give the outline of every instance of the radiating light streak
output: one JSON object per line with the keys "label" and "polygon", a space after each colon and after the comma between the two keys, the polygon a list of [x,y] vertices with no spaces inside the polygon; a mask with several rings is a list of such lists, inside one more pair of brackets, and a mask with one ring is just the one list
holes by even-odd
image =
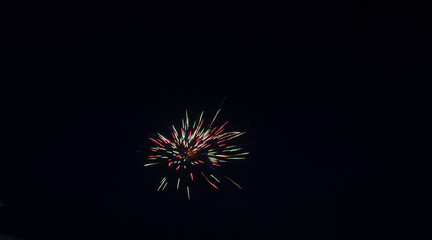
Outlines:
{"label": "radiating light streak", "polygon": [[163,147],[163,145],[157,141],[152,138],[148,138],[160,146]]}
{"label": "radiating light streak", "polygon": [[210,174],[210,176],[214,178],[216,181],[220,183],[220,182],[214,175]]}
{"label": "radiating light streak", "polygon": [[209,126],[209,129],[211,127],[217,116],[221,109],[219,108],[214,117],[212,121]]}
{"label": "radiating light streak", "polygon": [[227,178],[229,180],[238,187],[238,188],[243,189],[242,187],[235,182],[230,178],[226,176],[224,177]]}
{"label": "radiating light streak", "polygon": [[186,187],[187,191],[188,200],[190,200],[190,195],[189,186]]}
{"label": "radiating light streak", "polygon": [[245,155],[251,154],[249,152],[246,152],[242,153],[236,154],[236,156]]}
{"label": "radiating light streak", "polygon": [[161,191],[164,191],[165,187],[167,186],[168,182],[165,182],[165,183]]}
{"label": "radiating light streak", "polygon": [[157,163],[149,163],[142,165],[145,167],[155,165],[160,164],[160,162],[155,162]]}
{"label": "radiating light streak", "polygon": [[180,177],[178,177],[177,186],[177,191],[179,189],[180,179]]}
{"label": "radiating light streak", "polygon": [[189,120],[187,112],[187,109],[186,112],[186,127],[188,130],[189,126]]}
{"label": "radiating light streak", "polygon": [[204,177],[209,183],[210,184],[215,188],[218,189],[218,187],[214,184],[207,178],[203,172],[200,173],[204,176]]}
{"label": "radiating light streak", "polygon": [[161,182],[157,190],[158,192],[166,180],[166,177],[164,177]]}
{"label": "radiating light streak", "polygon": [[227,140],[231,140],[244,134],[246,133],[244,132],[239,134],[238,134],[227,139]]}

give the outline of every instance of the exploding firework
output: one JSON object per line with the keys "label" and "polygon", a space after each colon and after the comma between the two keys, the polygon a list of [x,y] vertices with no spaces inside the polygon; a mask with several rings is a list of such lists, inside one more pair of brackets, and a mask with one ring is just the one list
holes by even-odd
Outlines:
{"label": "exploding firework", "polygon": [[[225,98],[210,123],[205,123],[203,116],[205,111],[202,111],[198,118],[192,123],[189,119],[187,109],[183,120],[182,118],[180,129],[173,125],[169,126],[170,134],[168,138],[159,133],[153,135],[148,139],[155,145],[150,148],[151,154],[148,158],[149,163],[144,164],[144,166],[165,165],[174,172],[169,179],[168,176],[163,177],[156,191],[164,191],[168,184],[168,179],[175,185],[177,190],[181,188],[185,189],[187,194],[188,199],[190,199],[190,190],[191,186],[194,181],[203,180],[207,182],[212,188],[219,189],[221,183],[229,183],[241,189],[243,188],[233,180],[224,174],[221,170],[222,165],[230,162],[244,159],[249,153],[244,151],[240,146],[230,144],[231,140],[244,134],[246,132],[234,131],[225,131],[228,121],[218,126],[214,126],[215,122]],[[173,174],[174,178],[171,180]]]}

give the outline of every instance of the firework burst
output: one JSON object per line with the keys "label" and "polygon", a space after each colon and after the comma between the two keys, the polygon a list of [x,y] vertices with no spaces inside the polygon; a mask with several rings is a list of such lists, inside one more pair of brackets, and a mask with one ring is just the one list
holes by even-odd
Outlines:
{"label": "firework burst", "polygon": [[[205,111],[202,111],[198,118],[192,123],[189,119],[187,109],[179,129],[173,125],[169,126],[170,135],[164,136],[160,133],[154,134],[148,139],[154,144],[150,149],[151,153],[148,157],[148,162],[143,166],[164,165],[174,172],[173,184],[177,190],[182,188],[186,190],[188,199],[190,199],[190,190],[191,186],[194,181],[205,180],[212,188],[219,189],[221,183],[229,183],[241,189],[243,188],[229,177],[222,173],[221,168],[223,164],[238,160],[244,159],[249,153],[244,151],[241,147],[230,144],[231,140],[244,134],[246,132],[234,131],[225,131],[228,121],[219,126],[215,126],[215,121],[221,109],[221,105],[210,123],[205,123],[203,116]],[[168,184],[168,176],[164,176],[159,184],[157,191],[164,191]]]}

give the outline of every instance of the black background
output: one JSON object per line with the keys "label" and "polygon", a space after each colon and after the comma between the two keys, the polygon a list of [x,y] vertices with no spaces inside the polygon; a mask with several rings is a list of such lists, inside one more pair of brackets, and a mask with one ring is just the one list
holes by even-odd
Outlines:
{"label": "black background", "polygon": [[[3,58],[0,89],[2,146],[0,168],[0,201],[6,205],[0,208],[0,233],[28,239],[356,239],[426,239],[431,222],[430,187],[427,182],[431,167],[430,110],[431,105],[428,70],[430,56],[427,51],[429,32],[426,22],[428,4],[397,1],[259,1],[198,2],[174,1],[32,1],[1,2],[2,53]],[[241,141],[255,143],[247,147],[251,154],[245,166],[228,168],[245,190],[193,191],[191,202],[172,188],[157,194],[155,189],[163,172],[155,168],[142,168],[146,156],[134,151],[134,144],[148,145],[147,133],[165,130],[164,122],[178,123],[187,108],[193,117],[205,109],[207,118],[214,113],[224,96],[228,96],[219,118],[230,121],[230,128],[249,131]]]}

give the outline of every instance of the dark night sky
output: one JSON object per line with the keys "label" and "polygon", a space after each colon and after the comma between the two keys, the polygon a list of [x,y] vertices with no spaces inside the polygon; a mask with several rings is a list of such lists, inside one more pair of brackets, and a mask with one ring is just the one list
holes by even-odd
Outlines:
{"label": "dark night sky", "polygon": [[[0,208],[0,233],[28,239],[234,239],[422,239],[431,225],[430,187],[427,183],[430,174],[432,153],[430,133],[431,113],[430,89],[427,85],[427,49],[426,4],[389,1],[378,3],[374,1],[283,1],[196,3],[181,1],[59,1],[33,2],[16,0],[1,2],[2,56],[0,97],[2,145],[0,168],[0,201],[6,205]],[[144,156],[134,151],[134,144],[147,144],[148,133],[166,129],[163,121],[177,124],[186,108],[195,116],[202,110],[211,115],[225,95],[226,101],[219,118],[230,121],[230,127],[249,131],[242,141],[255,143],[247,147],[251,154],[246,165],[228,169],[244,187],[244,191],[203,189],[193,194],[191,202],[173,189],[157,194],[155,188],[163,173],[157,169],[143,168]]]}

